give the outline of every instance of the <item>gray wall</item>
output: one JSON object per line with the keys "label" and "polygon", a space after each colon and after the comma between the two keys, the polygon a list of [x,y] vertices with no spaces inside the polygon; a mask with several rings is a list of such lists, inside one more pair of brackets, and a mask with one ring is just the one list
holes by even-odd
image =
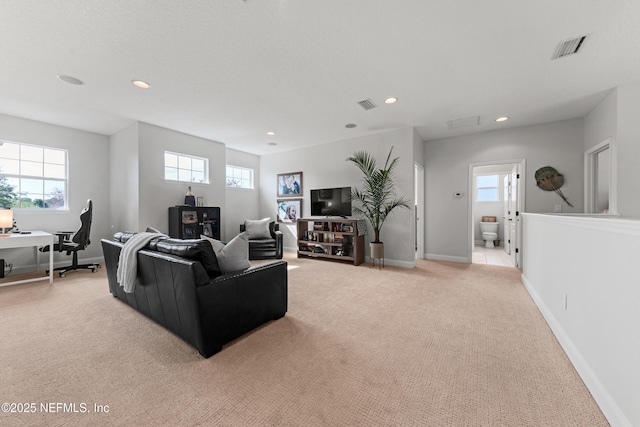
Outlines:
{"label": "gray wall", "polygon": [[584,123],[585,132],[584,143],[584,150],[586,151],[608,138],[616,135],[617,131],[617,88],[611,91],[594,109],[585,116]]}
{"label": "gray wall", "polygon": [[[525,212],[552,212],[555,204],[562,204],[564,212],[583,212],[583,152],[608,137],[614,137],[618,147],[619,212],[622,216],[640,217],[640,182],[635,173],[640,160],[640,129],[635,125],[640,112],[640,84],[617,87],[584,118],[422,142],[414,129],[410,128],[262,157],[228,149],[221,143],[142,123],[136,123],[111,137],[0,114],[0,138],[12,141],[65,148],[69,150],[70,183],[68,212],[42,213],[16,212],[16,218],[21,229],[75,229],[78,225],[78,215],[88,197],[94,200],[94,223],[92,233],[94,241],[123,229],[138,230],[150,225],[164,230],[168,229],[167,206],[182,203],[187,184],[164,182],[161,157],[165,149],[210,158],[210,185],[193,185],[194,194],[205,197],[205,204],[222,207],[221,238],[229,239],[237,234],[237,225],[245,217],[275,217],[275,179],[277,173],[303,171],[303,215],[309,216],[309,189],[359,184],[359,171],[343,160],[357,150],[366,149],[383,161],[391,145],[395,146],[394,154],[402,159],[397,177],[399,191],[414,203],[413,180],[413,162],[425,166],[425,251],[428,257],[468,262],[468,168],[470,163],[526,158],[526,177]],[[395,213],[384,227],[382,235],[387,244],[387,258],[398,265],[411,266],[413,262],[414,227],[414,212]],[[536,187],[533,175],[538,168],[547,165],[553,166],[566,176],[563,191],[576,208],[571,209],[552,192],[544,192]],[[255,168],[256,191],[226,190],[224,172],[226,163]],[[286,246],[295,251],[295,231],[293,226],[285,226]],[[84,255],[88,259],[102,256],[99,245],[93,244]],[[16,265],[33,263],[28,253],[26,258],[18,254]],[[463,191],[466,196],[460,200],[452,197],[454,191]]]}
{"label": "gray wall", "polygon": [[139,159],[138,128],[140,126],[136,123],[111,136],[109,145],[110,161],[110,200],[115,202],[110,204],[109,217],[111,234],[120,231],[131,231],[140,229],[139,223],[139,169],[138,165]]}
{"label": "gray wall", "polygon": [[[14,216],[20,230],[40,230],[51,232],[62,230],[77,230],[80,226],[79,216],[88,198],[93,200],[92,244],[79,256],[84,259],[98,259],[102,257],[102,250],[99,243],[101,237],[109,236],[109,194],[110,190],[109,151],[109,137],[88,132],[0,114],[0,139],[22,143],[55,147],[68,150],[68,158],[69,182],[68,195],[69,211],[14,211]],[[33,251],[30,249],[1,251],[0,257],[14,264],[14,271],[21,272],[23,266],[33,266]],[[70,257],[56,253],[53,258],[57,265],[70,262]]]}
{"label": "gray wall", "polygon": [[[69,149],[69,210],[41,213],[37,211],[28,212],[16,210],[14,215],[19,227],[24,230],[42,230],[50,232],[61,230],[76,230],[80,226],[79,215],[89,197],[93,200],[94,208],[92,231],[92,244],[80,256],[81,261],[102,260],[102,252],[99,242],[101,238],[110,238],[114,232],[122,230],[141,231],[149,225],[168,232],[168,207],[183,203],[188,184],[164,181],[163,156],[165,150],[209,158],[210,184],[191,184],[195,195],[204,197],[206,205],[221,207],[221,238],[231,238],[237,234],[238,220],[237,211],[251,218],[259,217],[259,156],[226,149],[223,144],[144,123],[136,123],[111,136],[107,136],[0,114],[0,139],[11,141]],[[256,171],[256,191],[225,190],[225,167],[228,155],[231,162],[239,166],[253,167]],[[14,264],[14,271],[20,272],[33,268],[33,255],[30,249],[5,251],[0,256]],[[69,257],[55,253],[55,261],[57,265],[69,262]]]}
{"label": "gray wall", "polygon": [[597,106],[585,117],[585,132],[584,149],[588,149],[610,137],[614,140],[617,147],[617,170],[616,174],[618,183],[618,211],[621,216],[627,217],[640,218],[640,179],[638,179],[637,170],[640,163],[640,128],[637,123],[640,116],[640,83],[635,84],[620,86],[615,89]]}
{"label": "gray wall", "polygon": [[640,84],[619,87],[617,91],[618,100],[617,109],[617,133],[616,137],[618,157],[617,161],[618,177],[618,210],[620,215],[629,217],[640,218],[640,179],[638,175],[638,167],[640,163],[640,127],[637,120],[640,116]]}
{"label": "gray wall", "polygon": [[[168,207],[183,203],[189,184],[194,195],[204,197],[204,206],[217,206],[221,208],[221,233],[225,228],[226,217],[225,190],[225,148],[223,144],[148,124],[139,123],[139,174],[140,198],[139,213],[139,232],[148,226],[168,231]],[[209,184],[173,182],[164,180],[164,150],[200,157],[209,159]]]}
{"label": "gray wall", "polygon": [[418,164],[424,167],[424,155],[425,149],[424,142],[418,134],[414,127],[412,135],[413,141],[413,161]]}
{"label": "gray wall", "polygon": [[[525,190],[525,212],[553,212],[555,204],[562,204],[563,212],[583,212],[583,155],[584,151],[583,120],[581,118],[540,125],[521,127],[429,141],[425,142],[426,218],[426,258],[470,262],[468,238],[469,234],[468,207],[470,196],[468,191],[469,181],[469,167],[470,163],[526,159]],[[562,191],[575,207],[570,209],[555,193],[541,190],[535,184],[534,174],[537,169],[547,165],[555,167],[566,178]],[[453,192],[462,191],[466,197],[454,199]]]}
{"label": "gray wall", "polygon": [[[260,160],[260,177],[261,181],[260,202],[261,217],[276,218],[276,174],[303,171],[302,193],[303,191],[302,217],[310,217],[310,190],[314,189],[346,186],[361,187],[361,175],[356,166],[344,160],[356,151],[365,150],[372,154],[382,167],[391,146],[394,146],[393,156],[400,158],[396,172],[397,193],[405,196],[413,206],[414,193],[413,188],[414,131],[411,127],[399,130],[372,135],[278,154],[262,156]],[[385,263],[409,267],[416,265],[413,244],[415,215],[413,209],[392,213],[384,225],[380,237],[385,243]],[[285,237],[285,247],[291,251],[297,250],[295,225],[280,225]],[[372,239],[371,228],[366,238],[366,252],[368,255],[368,244]]]}
{"label": "gray wall", "polygon": [[260,164],[260,157],[256,155],[247,153],[240,151],[226,148],[226,163],[230,165],[241,167],[250,168],[254,170],[254,190],[239,188],[226,188],[226,201],[227,219],[225,229],[224,238],[230,240],[239,233],[239,225],[246,219],[260,219],[259,197],[260,191],[260,176],[259,172]]}
{"label": "gray wall", "polygon": [[[148,225],[168,233],[168,207],[183,203],[189,184],[194,195],[204,197],[205,206],[219,206],[221,210],[221,232],[224,232],[225,192],[224,178],[225,168],[225,148],[223,144],[152,125],[139,122],[119,132],[111,137],[112,176],[111,223],[113,232],[122,230],[135,231],[143,231]],[[164,150],[209,159],[209,184],[173,182],[164,180]]]}

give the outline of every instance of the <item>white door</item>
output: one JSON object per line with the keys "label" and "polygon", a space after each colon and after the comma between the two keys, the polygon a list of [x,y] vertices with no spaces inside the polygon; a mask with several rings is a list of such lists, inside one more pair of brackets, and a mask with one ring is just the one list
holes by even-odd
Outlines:
{"label": "white door", "polygon": [[503,233],[504,249],[507,254],[510,254],[511,249],[510,246],[510,225],[509,219],[510,211],[510,203],[509,203],[511,191],[511,175],[505,175],[503,182],[504,196],[503,200],[505,200],[504,206],[504,210],[502,222],[503,226]]}
{"label": "white door", "polygon": [[508,201],[508,208],[509,214],[508,218],[509,232],[510,252],[512,262],[515,267],[519,267],[519,260],[517,248],[519,247],[517,240],[517,231],[518,223],[520,219],[518,209],[518,180],[519,176],[518,171],[518,165],[515,164],[510,175],[510,183],[509,187],[510,189]]}

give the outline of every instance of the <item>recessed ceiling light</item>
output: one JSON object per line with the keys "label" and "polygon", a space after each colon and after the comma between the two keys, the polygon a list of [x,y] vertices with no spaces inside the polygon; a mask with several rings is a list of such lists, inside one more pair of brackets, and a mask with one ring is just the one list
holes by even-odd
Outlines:
{"label": "recessed ceiling light", "polygon": [[503,122],[508,120],[510,118],[506,116],[501,116],[503,117],[499,117],[494,120],[497,122]]}
{"label": "recessed ceiling light", "polygon": [[77,85],[82,85],[85,83],[84,82],[74,77],[66,75],[58,75],[57,78],[62,81],[70,84]]}
{"label": "recessed ceiling light", "polygon": [[346,124],[345,127],[350,129],[353,128],[354,128],[358,125],[351,123],[350,124]]}
{"label": "recessed ceiling light", "polygon": [[146,89],[150,88],[150,84],[144,81],[140,80],[132,80],[132,84],[135,86],[139,88]]}
{"label": "recessed ceiling light", "polygon": [[277,134],[273,131],[269,131],[265,133],[268,134],[266,135],[273,136]]}
{"label": "recessed ceiling light", "polygon": [[393,104],[398,101],[398,99],[394,97],[390,97],[384,100],[386,101],[383,101],[387,104]]}

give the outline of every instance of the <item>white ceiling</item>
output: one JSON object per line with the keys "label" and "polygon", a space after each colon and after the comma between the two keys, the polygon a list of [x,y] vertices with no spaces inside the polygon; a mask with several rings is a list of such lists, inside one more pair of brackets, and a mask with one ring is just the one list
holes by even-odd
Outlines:
{"label": "white ceiling", "polygon": [[[138,120],[224,143],[232,148],[259,154],[274,153],[413,125],[424,140],[583,116],[615,86],[640,80],[640,1],[564,0],[511,1],[499,0],[139,0],[117,1],[91,0],[10,0],[0,2],[0,113],[32,119],[110,135]],[[581,53],[552,61],[551,57],[559,42],[589,33]],[[481,125],[450,130],[445,122],[480,115]],[[86,84],[77,87],[56,79],[59,74],[74,76]],[[369,97],[379,107],[366,111],[356,103]],[[130,84],[134,78],[150,82],[151,88],[143,91]],[[391,95],[400,99],[395,105],[385,105],[383,101]],[[495,117],[508,114],[511,120],[497,125]],[[350,122],[358,125],[353,129],[344,128]],[[265,135],[272,129],[277,136]]]}

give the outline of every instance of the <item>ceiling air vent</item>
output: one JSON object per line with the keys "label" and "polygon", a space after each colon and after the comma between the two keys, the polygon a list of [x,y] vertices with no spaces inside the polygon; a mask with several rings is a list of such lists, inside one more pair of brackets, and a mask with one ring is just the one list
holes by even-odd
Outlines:
{"label": "ceiling air vent", "polygon": [[377,107],[376,106],[370,99],[364,99],[366,100],[359,101],[358,104],[366,110],[369,110]]}
{"label": "ceiling air vent", "polygon": [[447,125],[450,131],[451,130],[461,127],[473,126],[477,126],[481,124],[480,117],[478,116],[469,117],[447,121]]}
{"label": "ceiling air vent", "polygon": [[570,55],[578,53],[582,47],[588,35],[586,35],[572,39],[560,42],[557,47],[551,59],[553,60]]}

